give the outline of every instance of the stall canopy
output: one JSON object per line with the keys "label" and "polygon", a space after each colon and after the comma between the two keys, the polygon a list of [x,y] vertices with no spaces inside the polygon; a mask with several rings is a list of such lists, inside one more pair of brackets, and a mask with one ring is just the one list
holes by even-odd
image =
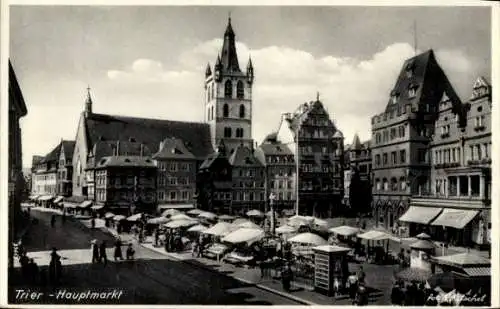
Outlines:
{"label": "stall canopy", "polygon": [[337,226],[339,227],[330,228],[329,231],[335,234],[347,237],[357,235],[360,231],[360,229],[355,227],[347,226]]}
{"label": "stall canopy", "polygon": [[263,230],[261,229],[243,228],[241,228],[237,230],[232,232],[225,236],[222,240],[223,242],[227,242],[235,244],[244,243],[251,244],[264,238],[265,234]]}
{"label": "stall canopy", "polygon": [[491,267],[467,267],[462,270],[470,277],[487,277],[491,276]]}
{"label": "stall canopy", "polygon": [[105,207],[102,205],[93,205],[95,206],[91,206],[91,209],[95,210],[99,210]]}
{"label": "stall canopy", "polygon": [[230,233],[234,230],[234,226],[232,224],[225,222],[220,222],[202,232],[206,234],[217,236],[224,236]]}
{"label": "stall canopy", "polygon": [[199,214],[199,217],[202,218],[209,219],[213,219],[217,218],[217,215],[213,213],[209,212],[203,212]]}
{"label": "stall canopy", "polygon": [[443,209],[442,208],[428,207],[410,206],[408,210],[399,218],[399,221],[406,222],[423,224],[427,225],[440,214]]}
{"label": "stall canopy", "polygon": [[479,211],[474,210],[452,209],[444,209],[442,213],[431,223],[431,225],[440,226],[445,226],[454,228],[458,229],[462,229],[473,219],[478,215]]}
{"label": "stall canopy", "polygon": [[63,197],[61,196],[57,196],[54,201],[55,204],[59,203],[63,201]]}
{"label": "stall canopy", "polygon": [[162,216],[160,217],[152,218],[147,221],[148,224],[163,224],[168,222],[170,220],[167,218]]}
{"label": "stall canopy", "polygon": [[169,222],[163,225],[166,227],[169,228],[191,227],[190,226],[196,225],[198,222],[192,219],[188,220],[177,220]]}
{"label": "stall canopy", "polygon": [[44,195],[42,196],[41,196],[37,199],[40,201],[48,201],[53,199],[54,197],[50,195]]}
{"label": "stall canopy", "polygon": [[394,239],[395,238],[391,235],[387,233],[380,231],[372,230],[358,235],[357,237],[362,239],[369,240],[373,240],[377,241],[382,240]]}
{"label": "stall canopy", "polygon": [[314,220],[314,218],[305,217],[296,215],[297,216],[290,217],[288,220],[288,224],[294,226],[310,225]]}
{"label": "stall canopy", "polygon": [[258,210],[251,210],[246,213],[246,215],[250,217],[264,217],[265,215],[264,213]]}
{"label": "stall canopy", "polygon": [[112,218],[116,215],[112,214],[114,213],[108,212],[106,213],[105,213],[104,217],[110,219],[108,218]]}
{"label": "stall canopy", "polygon": [[194,205],[190,204],[162,204],[158,205],[158,207],[159,210],[168,209],[190,209],[194,208]]}
{"label": "stall canopy", "polygon": [[174,221],[177,220],[193,220],[193,218],[192,218],[187,215],[180,213],[182,214],[177,214],[170,217],[170,219]]}
{"label": "stall canopy", "polygon": [[191,209],[193,210],[189,210],[187,213],[187,214],[195,216],[197,216],[203,212],[204,211],[202,211],[199,209]]}
{"label": "stall canopy", "polygon": [[302,233],[288,239],[289,242],[296,243],[313,245],[317,246],[326,245],[328,244],[327,240],[315,234],[311,233]]}
{"label": "stall canopy", "polygon": [[247,222],[243,222],[237,225],[233,225],[239,228],[245,228],[256,229],[260,229],[260,226],[252,222],[248,221]]}
{"label": "stall canopy", "polygon": [[168,209],[164,211],[163,210],[162,216],[163,216],[167,217],[176,215],[182,213],[179,210],[175,209]]}
{"label": "stall canopy", "polygon": [[208,229],[204,226],[200,224],[197,225],[193,226],[188,229],[189,232],[202,232]]}
{"label": "stall canopy", "polygon": [[277,228],[276,228],[275,232],[279,234],[286,234],[293,233],[297,232],[298,229],[289,225],[283,225]]}
{"label": "stall canopy", "polygon": [[127,218],[128,221],[138,221],[140,218],[141,220],[141,218],[143,214],[142,213],[139,213],[135,214]]}
{"label": "stall canopy", "polygon": [[463,252],[465,253],[460,253],[452,255],[442,256],[433,258],[434,262],[445,265],[457,266],[465,268],[466,267],[471,267],[490,266],[491,264],[490,260],[477,255],[473,254],[469,252]]}
{"label": "stall canopy", "polygon": [[81,208],[86,208],[90,206],[91,204],[92,206],[92,201],[90,201],[86,200],[88,201],[84,201],[78,206]]}

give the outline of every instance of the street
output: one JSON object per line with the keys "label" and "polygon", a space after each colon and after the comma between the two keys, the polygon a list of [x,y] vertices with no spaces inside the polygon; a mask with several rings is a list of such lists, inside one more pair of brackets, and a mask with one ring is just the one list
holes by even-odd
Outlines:
{"label": "street", "polygon": [[133,262],[117,262],[111,261],[105,266],[101,264],[91,264],[90,243],[92,239],[106,240],[108,248],[108,260],[113,258],[113,237],[99,230],[89,230],[80,223],[69,219],[63,224],[59,215],[55,228],[50,226],[51,213],[33,210],[30,215],[39,220],[38,224],[33,225],[23,241],[28,253],[42,269],[47,267],[51,248],[55,246],[62,257],[63,271],[61,288],[45,293],[46,298],[34,300],[15,298],[21,289],[25,290],[29,287],[23,283],[18,270],[9,276],[9,301],[19,303],[63,303],[67,300],[47,296],[56,294],[63,288],[70,291],[86,292],[90,289],[97,291],[101,289],[105,292],[113,290],[124,291],[119,299],[93,301],[81,300],[80,304],[103,303],[130,304],[239,305],[301,305],[289,299],[260,289],[251,285],[247,285],[227,276],[169,258],[146,248],[134,245],[137,259]]}

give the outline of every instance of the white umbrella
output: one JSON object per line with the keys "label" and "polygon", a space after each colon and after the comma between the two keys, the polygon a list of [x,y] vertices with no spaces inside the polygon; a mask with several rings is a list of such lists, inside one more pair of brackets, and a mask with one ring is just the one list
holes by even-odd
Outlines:
{"label": "white umbrella", "polygon": [[187,231],[192,232],[202,232],[208,229],[208,228],[200,224],[193,226],[188,229]]}
{"label": "white umbrella", "polygon": [[250,217],[264,217],[265,215],[261,211],[257,210],[251,210],[247,212],[246,215]]}
{"label": "white umbrella", "polygon": [[201,214],[202,212],[203,214],[203,211],[199,209],[191,209],[193,210],[189,210],[187,213],[187,214],[197,216]]}
{"label": "white umbrella", "polygon": [[225,236],[222,240],[224,242],[229,242],[234,244],[241,243],[245,243],[249,244],[253,243],[262,239],[265,235],[264,231],[261,229],[241,228]]}
{"label": "white umbrella", "polygon": [[325,220],[317,218],[314,218],[313,220],[313,224],[319,226],[323,227],[327,227],[328,226],[328,222]]}
{"label": "white umbrella", "polygon": [[108,218],[112,218],[116,215],[112,214],[114,213],[108,212],[106,213],[105,213],[104,217],[110,219]]}
{"label": "white umbrella", "polygon": [[201,213],[200,213],[198,217],[209,219],[213,219],[217,218],[217,215],[213,213],[209,212],[203,212]]}
{"label": "white umbrella", "polygon": [[234,217],[229,215],[222,215],[217,218],[221,221],[229,221],[234,219]]}
{"label": "white umbrella", "polygon": [[349,236],[353,236],[359,233],[360,231],[360,229],[355,227],[347,226],[337,226],[339,227],[334,227],[329,229],[329,231],[335,234],[344,236],[348,237]]}
{"label": "white umbrella", "polygon": [[187,227],[192,226],[197,224],[198,222],[194,220],[173,220],[175,221],[171,221],[163,225],[166,227],[169,228],[174,228]]}
{"label": "white umbrella", "polygon": [[177,220],[193,220],[193,218],[192,218],[187,215],[180,213],[182,214],[177,214],[170,217],[170,219],[174,221]]}
{"label": "white umbrella", "polygon": [[312,221],[304,217],[300,216],[295,216],[288,219],[288,224],[292,226],[298,226],[309,225],[311,222]]}
{"label": "white umbrella", "polygon": [[162,214],[162,216],[169,217],[167,216],[172,216],[182,213],[178,210],[176,209],[166,209]]}
{"label": "white umbrella", "polygon": [[125,219],[127,218],[123,215],[117,215],[113,217],[113,220],[116,221],[120,221]]}
{"label": "white umbrella", "polygon": [[168,218],[161,216],[159,217],[153,218],[148,220],[147,223],[150,224],[161,224],[166,223],[170,220]]}
{"label": "white umbrella", "polygon": [[245,228],[256,229],[260,229],[260,226],[252,222],[249,221],[241,223],[237,225],[232,225],[235,226],[239,228]]}
{"label": "white umbrella", "polygon": [[277,228],[276,228],[275,232],[279,234],[285,234],[297,232],[298,229],[289,225],[283,225]]}
{"label": "white umbrella", "polygon": [[393,237],[389,234],[382,231],[372,230],[358,235],[358,238],[369,240],[382,240],[393,239]]}
{"label": "white umbrella", "polygon": [[128,221],[135,221],[139,220],[142,216],[142,213],[137,213],[139,214],[135,214],[127,218]]}
{"label": "white umbrella", "polygon": [[318,246],[322,245],[326,245],[328,243],[327,240],[326,240],[319,236],[315,234],[311,233],[302,233],[288,239],[289,242],[296,243],[309,244]]}
{"label": "white umbrella", "polygon": [[236,219],[231,223],[236,226],[237,226],[243,223],[250,222],[252,222],[247,219],[242,218],[238,218]]}
{"label": "white umbrella", "polygon": [[220,222],[202,232],[206,234],[217,236],[224,236],[228,234],[234,230],[235,228],[232,224],[225,222]]}

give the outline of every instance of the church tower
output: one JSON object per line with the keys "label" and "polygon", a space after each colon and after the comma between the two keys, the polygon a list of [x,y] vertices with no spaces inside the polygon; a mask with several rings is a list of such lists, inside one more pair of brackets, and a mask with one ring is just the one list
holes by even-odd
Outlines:
{"label": "church tower", "polygon": [[252,134],[252,87],[254,79],[253,65],[250,59],[247,65],[246,72],[242,72],[239,65],[235,42],[235,34],[232,28],[231,21],[230,17],[224,35],[222,51],[218,56],[215,64],[213,68],[208,63],[205,74],[205,121],[210,125],[212,144],[215,149],[221,140],[223,140],[229,156],[237,147],[242,144],[251,148],[253,143]]}

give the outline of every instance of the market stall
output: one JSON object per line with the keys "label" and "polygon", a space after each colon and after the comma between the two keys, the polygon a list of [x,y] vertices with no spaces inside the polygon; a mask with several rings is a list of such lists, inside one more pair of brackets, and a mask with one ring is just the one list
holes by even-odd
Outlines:
{"label": "market stall", "polygon": [[313,247],[314,257],[314,287],[316,291],[330,296],[334,295],[336,291],[339,292],[345,287],[346,280],[349,275],[349,268],[347,255],[351,248],[329,245],[325,245],[321,246]]}
{"label": "market stall", "polygon": [[376,230],[371,230],[356,236],[360,239],[366,241],[367,245],[365,250],[367,258],[369,262],[380,263],[384,263],[388,261],[389,245],[389,241],[395,237],[385,232]]}
{"label": "market stall", "polygon": [[182,214],[180,213],[182,212],[176,209],[166,209],[166,210],[162,212],[162,216],[166,217],[170,217],[178,214]]}
{"label": "market stall", "polygon": [[234,246],[234,250],[224,257],[224,261],[237,265],[255,265],[256,259],[257,259],[256,252],[252,249],[251,245],[263,239],[265,235],[264,231],[261,229],[245,228],[241,228],[234,231],[222,238],[222,242],[229,243]]}

